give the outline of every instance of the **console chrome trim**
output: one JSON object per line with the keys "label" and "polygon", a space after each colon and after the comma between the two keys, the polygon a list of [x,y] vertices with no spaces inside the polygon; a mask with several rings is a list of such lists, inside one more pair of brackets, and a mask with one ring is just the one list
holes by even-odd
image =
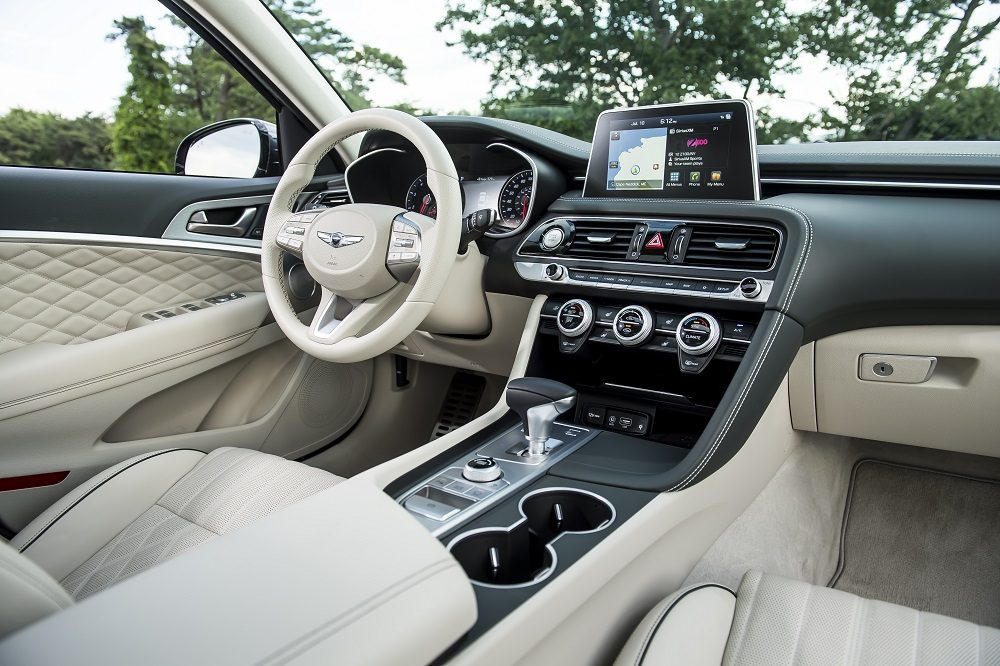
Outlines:
{"label": "console chrome trim", "polygon": [[412,515],[436,537],[453,529],[458,525],[487,510],[515,490],[523,487],[545,474],[552,465],[596,437],[599,432],[590,427],[556,421],[553,427],[582,433],[572,441],[562,438],[559,446],[555,448],[538,464],[521,463],[515,464],[490,452],[490,448],[512,436],[515,443],[526,442],[521,424],[515,425],[486,441],[469,453],[459,457],[442,466],[410,487],[396,498],[397,503],[405,507],[406,500],[446,471],[453,469],[461,470],[469,457],[482,456],[494,457],[502,466],[504,479],[510,484],[442,522],[422,519],[419,515]]}
{"label": "console chrome trim", "polygon": [[592,534],[602,531],[614,524],[617,518],[617,512],[613,503],[605,497],[584,489],[565,486],[553,486],[534,490],[524,495],[518,502],[518,511],[521,515],[520,519],[505,527],[484,527],[466,531],[457,535],[447,544],[446,548],[450,553],[454,545],[465,538],[478,534],[492,532],[511,532],[527,519],[524,509],[524,503],[529,499],[537,495],[558,492],[570,492],[588,495],[604,504],[609,508],[611,515],[609,519],[594,529],[582,531],[563,531],[545,545],[552,555],[552,563],[545,572],[529,582],[509,585],[501,585],[469,580],[472,585],[488,588],[501,589],[514,589],[528,587],[539,583],[549,578],[556,570],[558,563],[557,553],[552,545],[567,534],[579,535]]}
{"label": "console chrome trim", "polygon": [[712,271],[723,271],[741,275],[768,273],[777,267],[784,244],[785,236],[784,231],[780,226],[770,223],[752,223],[735,221],[703,220],[687,220],[678,218],[609,216],[597,215],[558,215],[541,221],[532,229],[532,233],[542,226],[561,221],[572,222],[576,220],[619,221],[635,224],[649,224],[655,222],[686,224],[736,226],[767,229],[775,232],[779,236],[773,261],[766,269],[736,269],[720,267],[692,266],[681,264],[653,264],[648,262],[608,259],[594,259],[556,255],[532,255],[521,253],[531,234],[527,234],[516,250],[515,257],[522,257],[528,259],[549,259],[548,263],[559,261],[602,263],[626,265],[640,271],[656,267],[674,269]]}
{"label": "console chrome trim", "polygon": [[221,242],[217,243],[107,234],[98,234],[67,232],[0,230],[0,242],[16,242],[46,244],[66,244],[98,246],[124,247],[153,250],[185,252],[259,261],[261,251],[259,247],[229,244]]}
{"label": "console chrome trim", "polygon": [[[637,277],[692,279],[709,282],[734,283],[734,291],[727,293],[696,292],[688,290],[600,283],[570,279],[567,269],[565,275],[558,279],[552,279],[545,276],[545,267],[555,262],[538,262],[515,261],[515,269],[521,278],[531,281],[592,288],[624,292],[647,293],[661,295],[672,295],[719,300],[726,300],[750,303],[766,303],[774,285],[774,281],[758,279],[761,289],[761,293],[752,298],[746,298],[739,291],[734,281],[719,278],[689,277],[670,275],[658,275],[646,273],[628,273]],[[611,273],[606,269],[581,269],[598,273]]]}
{"label": "console chrome trim", "polygon": [[[532,173],[532,185],[529,204],[524,220],[514,229],[506,232],[494,233],[488,231],[483,235],[493,238],[503,238],[512,236],[521,233],[530,222],[535,208],[537,195],[539,171],[537,164],[531,156],[524,152],[514,147],[502,142],[494,142],[486,146],[486,151],[495,147],[504,148],[518,155],[527,162]],[[503,187],[506,187],[507,182],[518,172],[516,172],[505,180]]]}

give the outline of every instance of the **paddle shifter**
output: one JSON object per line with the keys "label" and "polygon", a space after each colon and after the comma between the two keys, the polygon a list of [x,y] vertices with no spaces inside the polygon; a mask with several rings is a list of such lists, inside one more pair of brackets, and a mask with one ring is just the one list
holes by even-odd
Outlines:
{"label": "paddle shifter", "polygon": [[578,392],[571,387],[556,381],[532,377],[524,377],[511,380],[507,385],[506,397],[507,405],[521,417],[528,446],[528,456],[544,455],[546,451],[546,443],[549,438],[554,420],[574,405]]}

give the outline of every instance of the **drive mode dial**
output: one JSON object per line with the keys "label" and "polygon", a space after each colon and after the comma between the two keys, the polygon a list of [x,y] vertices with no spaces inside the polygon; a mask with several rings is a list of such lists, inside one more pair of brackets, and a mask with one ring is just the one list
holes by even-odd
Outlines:
{"label": "drive mode dial", "polygon": [[624,346],[637,346],[646,341],[652,331],[654,319],[649,310],[639,305],[631,305],[623,308],[618,312],[613,321],[613,332],[617,340]]}

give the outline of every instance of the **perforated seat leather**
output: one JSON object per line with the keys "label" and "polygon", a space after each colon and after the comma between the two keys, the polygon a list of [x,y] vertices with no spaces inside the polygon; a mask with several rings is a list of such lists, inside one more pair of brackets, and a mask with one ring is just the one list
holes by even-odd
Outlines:
{"label": "perforated seat leather", "polygon": [[76,488],[24,528],[0,553],[0,597],[6,597],[9,588],[27,596],[23,613],[0,613],[0,637],[63,607],[154,566],[208,540],[234,530],[279,509],[332,486],[343,479],[318,469],[248,449],[222,448],[207,454],[191,450],[169,450],[138,456],[112,467]]}
{"label": "perforated seat leather", "polygon": [[911,664],[1000,665],[1000,630],[884,602],[865,599],[845,592],[755,572],[747,573],[735,595],[721,586],[700,586],[678,592],[652,610],[633,634],[617,660],[616,666],[649,666],[661,664],[713,665],[834,664],[907,665]]}

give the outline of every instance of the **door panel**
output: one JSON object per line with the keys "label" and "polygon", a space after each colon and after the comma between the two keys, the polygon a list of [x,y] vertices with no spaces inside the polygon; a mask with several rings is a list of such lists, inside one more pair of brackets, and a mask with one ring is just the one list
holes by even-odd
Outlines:
{"label": "door panel", "polygon": [[[271,318],[262,290],[258,240],[190,233],[185,226],[191,211],[225,209],[219,202],[251,200],[261,220],[274,186],[273,178],[240,180],[48,169],[0,167],[0,353],[0,478],[68,471],[66,479],[55,485],[0,492],[0,528],[15,532],[60,496],[102,469],[140,453],[179,446],[207,450],[223,446],[249,447],[291,457],[302,456],[332,441],[353,427],[367,404],[372,382],[372,363],[341,365],[322,363],[303,354],[288,342]],[[184,237],[171,239],[167,231],[174,220],[185,220]],[[215,304],[204,300],[235,292],[244,296]],[[327,184],[320,178],[316,188],[303,194],[305,200]]]}

